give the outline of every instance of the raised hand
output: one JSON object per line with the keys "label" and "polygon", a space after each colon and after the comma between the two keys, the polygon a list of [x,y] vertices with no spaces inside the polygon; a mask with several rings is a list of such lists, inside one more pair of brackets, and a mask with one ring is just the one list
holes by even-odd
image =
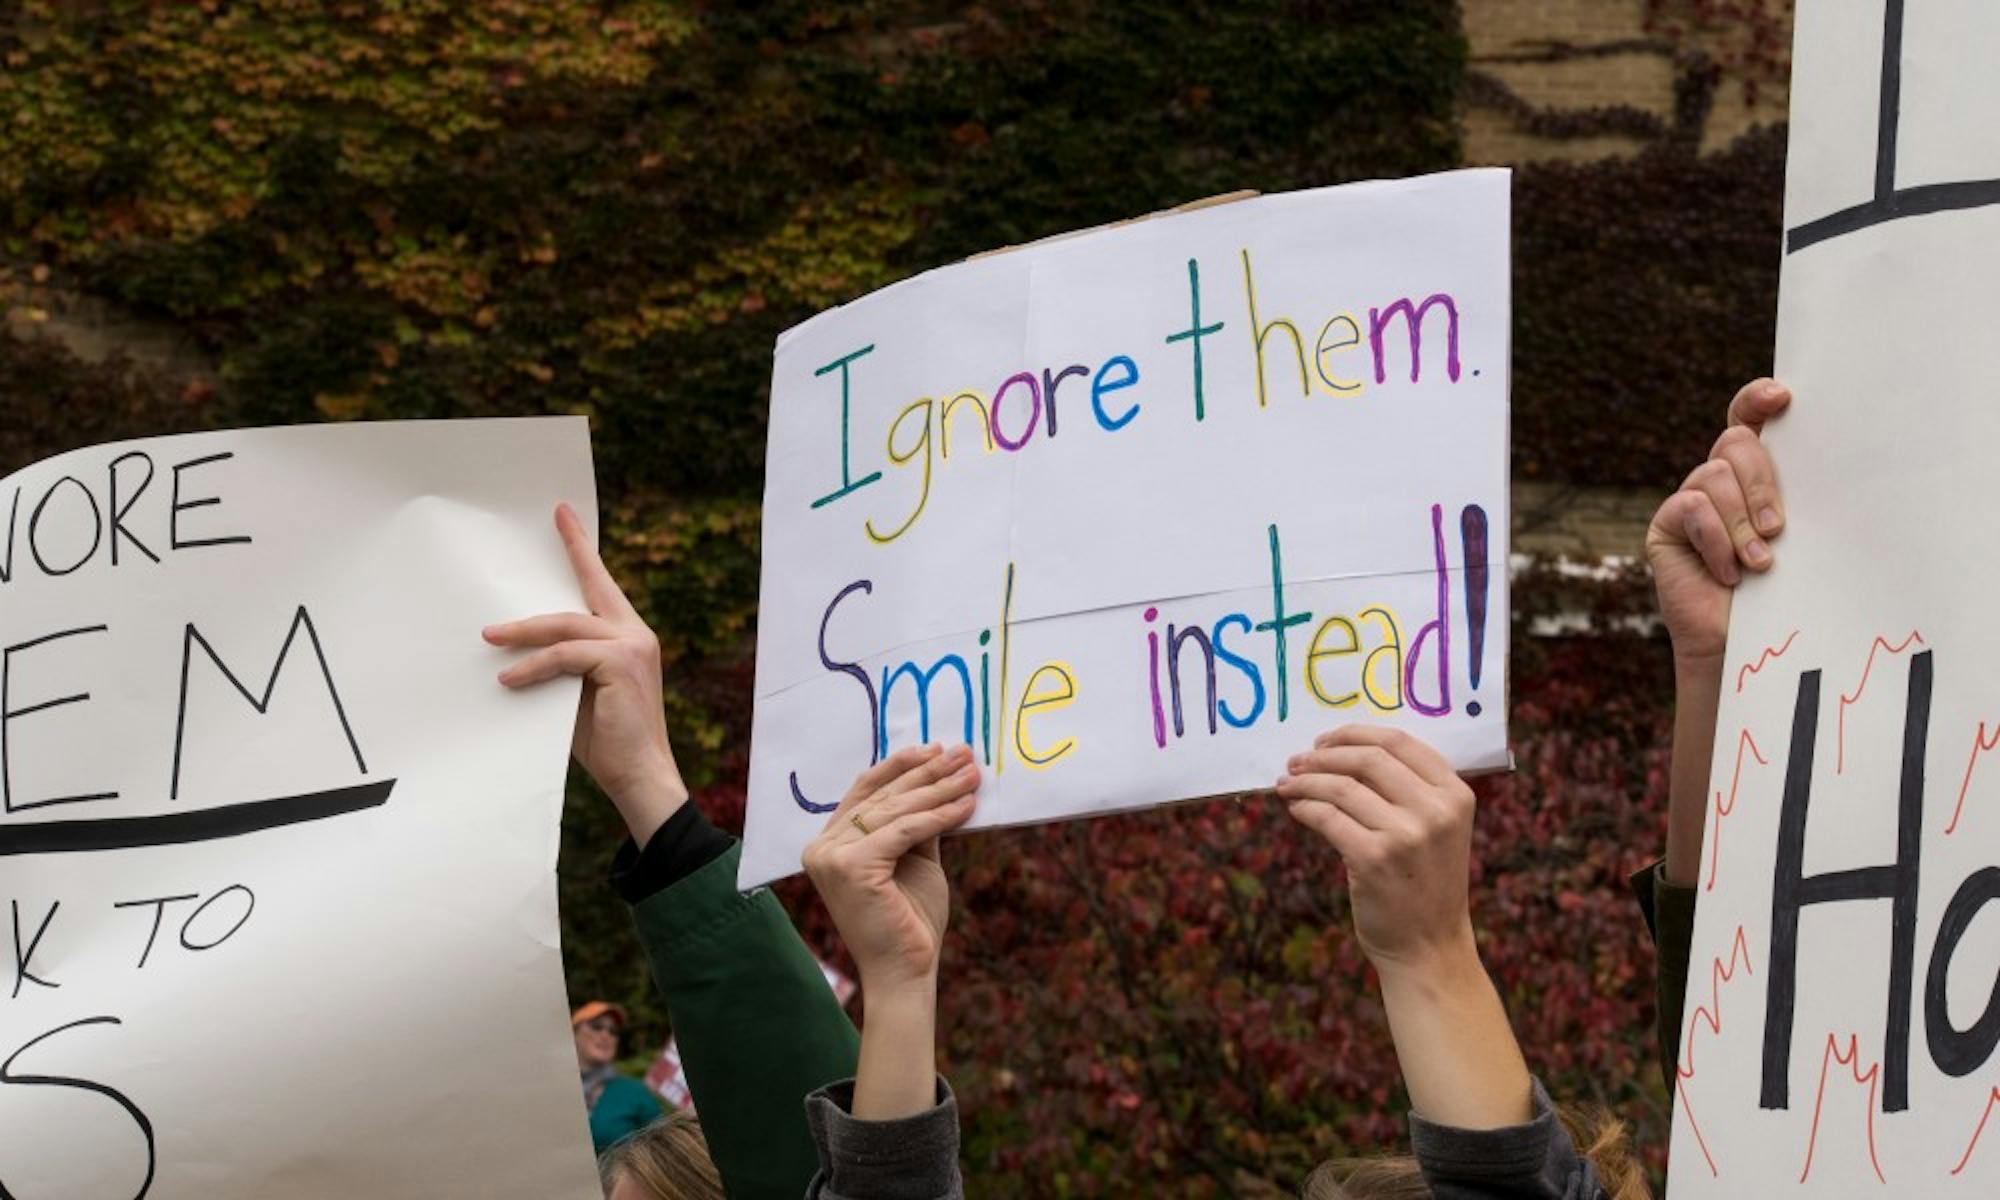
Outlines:
{"label": "raised hand", "polygon": [[534,651],[499,674],[501,684],[522,689],[564,675],[582,676],[584,688],[572,742],[573,755],[617,806],[636,842],[642,846],[689,796],[674,758],[664,717],[659,641],[613,579],[574,511],[563,504],[556,509],[555,523],[581,588],[589,612],[547,614],[485,628],[482,635],[492,645]]}
{"label": "raised hand", "polygon": [[1646,533],[1645,548],[1663,615],[1678,659],[1719,661],[1724,652],[1732,591],[1745,572],[1767,571],[1775,560],[1769,543],[1785,526],[1784,510],[1774,465],[1760,438],[1763,425],[1787,409],[1792,395],[1782,384],[1763,378],[1743,387],[1729,405],[1728,426],[1713,446],[1710,455],[1658,509]]}
{"label": "raised hand", "polygon": [[1706,795],[1733,592],[1745,571],[1769,571],[1775,560],[1769,541],[1784,529],[1785,513],[1774,464],[1760,437],[1764,424],[1787,410],[1792,396],[1783,385],[1764,378],[1743,387],[1729,405],[1728,424],[1708,458],[1658,510],[1646,535],[1646,551],[1662,615],[1673,644],[1676,678],[1675,722],[1669,779],[1668,828],[1664,872],[1669,883],[1690,887],[1696,880],[1704,837]]}
{"label": "raised hand", "polygon": [[1468,907],[1471,832],[1475,803],[1470,789],[1435,750],[1412,735],[1384,728],[1349,725],[1320,736],[1311,750],[1293,757],[1275,789],[1294,819],[1324,838],[1347,864],[1352,914],[1361,946],[1377,970],[1393,1040],[1414,1111],[1434,1122],[1471,1129],[1497,1128],[1526,1122],[1532,1114],[1532,1080],[1499,998],[1480,960]]}
{"label": "raised hand", "polygon": [[1311,750],[1292,757],[1275,789],[1294,819],[1324,838],[1347,864],[1353,917],[1362,948],[1377,968],[1463,952],[1473,944],[1468,901],[1471,832],[1475,805],[1473,793],[1440,754],[1414,736],[1388,728],[1351,724],[1320,735]]}
{"label": "raised hand", "polygon": [[865,987],[890,988],[934,980],[948,914],[949,889],[939,858],[938,837],[963,823],[972,813],[980,774],[968,747],[943,748],[935,745],[900,749],[859,775],[819,836],[803,852],[802,861],[855,959]]}
{"label": "raised hand", "polygon": [[901,749],[862,773],[801,859],[855,959],[862,980],[865,1018],[852,1114],[867,1121],[914,1116],[935,1104],[935,1020],[937,975],[949,905],[949,887],[939,859],[938,837],[962,824],[973,812],[980,773],[967,746],[946,750],[934,745]]}

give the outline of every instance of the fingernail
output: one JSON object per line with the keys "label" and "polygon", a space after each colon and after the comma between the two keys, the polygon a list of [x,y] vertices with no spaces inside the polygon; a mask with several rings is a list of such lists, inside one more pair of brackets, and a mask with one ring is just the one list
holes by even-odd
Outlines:
{"label": "fingernail", "polygon": [[1746,559],[1752,566],[1760,568],[1768,565],[1771,559],[1770,551],[1761,539],[1753,539],[1744,546],[1744,555]]}
{"label": "fingernail", "polygon": [[1758,512],[1757,523],[1760,531],[1767,535],[1774,534],[1778,531],[1782,523],[1782,518],[1775,508],[1770,506],[1766,506]]}
{"label": "fingernail", "polygon": [[1784,385],[1774,381],[1766,381],[1762,388],[1762,395],[1767,399],[1774,399],[1785,393]]}

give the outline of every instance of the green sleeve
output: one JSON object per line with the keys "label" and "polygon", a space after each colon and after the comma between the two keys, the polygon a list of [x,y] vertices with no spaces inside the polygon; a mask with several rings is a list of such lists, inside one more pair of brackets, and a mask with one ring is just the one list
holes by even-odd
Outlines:
{"label": "green sleeve", "polygon": [[1669,884],[1664,875],[1663,864],[1656,862],[1636,874],[1631,882],[1653,935],[1656,961],[1656,1031],[1662,1075],[1671,1102],[1674,1095],[1696,903],[1696,889]]}
{"label": "green sleeve", "polygon": [[687,1080],[712,1155],[731,1200],[799,1200],[818,1168],[817,1152],[805,1117],[804,1098],[815,1089],[855,1074],[860,1037],[774,895],[765,888],[739,895],[735,884],[740,857],[739,844],[699,870],[634,906],[636,927],[655,981],[669,1009]]}

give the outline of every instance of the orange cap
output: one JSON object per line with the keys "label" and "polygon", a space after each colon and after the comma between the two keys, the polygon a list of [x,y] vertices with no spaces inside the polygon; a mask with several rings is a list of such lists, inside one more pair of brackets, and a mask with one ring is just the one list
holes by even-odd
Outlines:
{"label": "orange cap", "polygon": [[615,1018],[621,1030],[627,1022],[626,1012],[621,1005],[601,1000],[593,1000],[576,1009],[572,1015],[572,1029],[607,1014]]}

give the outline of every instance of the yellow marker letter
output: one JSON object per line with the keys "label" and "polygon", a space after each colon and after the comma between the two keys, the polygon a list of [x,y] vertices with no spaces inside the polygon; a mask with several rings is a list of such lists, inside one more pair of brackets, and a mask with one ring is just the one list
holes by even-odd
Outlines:
{"label": "yellow marker letter", "polygon": [[960,391],[943,404],[939,421],[940,460],[949,460],[950,426],[953,415],[961,404],[969,402],[977,413],[979,429],[983,439],[985,451],[990,454],[996,449],[990,425],[990,413],[984,398],[976,391]]}
{"label": "yellow marker letter", "polygon": [[[885,544],[898,538],[914,524],[927,503],[932,474],[931,435],[931,417],[935,401],[927,397],[909,404],[897,417],[888,429],[887,446],[888,457],[899,467],[906,465],[921,453],[923,461],[921,492],[916,505],[906,520],[892,532],[884,535],[875,528],[872,518],[865,522],[865,531],[873,543]],[[921,436],[916,445],[900,453],[897,449],[897,433],[910,414],[922,413]]]}
{"label": "yellow marker letter", "polygon": [[1252,339],[1259,408],[1267,407],[1265,359],[1265,342],[1274,329],[1283,329],[1294,343],[1295,360],[1299,375],[1302,396],[1308,396],[1310,392],[1303,341],[1297,327],[1287,319],[1279,318],[1260,324],[1258,320],[1254,281],[1251,259],[1245,248],[1241,253],[1248,311],[1250,320],[1249,329]]}
{"label": "yellow marker letter", "polygon": [[[1344,380],[1330,372],[1328,358],[1339,352],[1357,347],[1363,342],[1357,319],[1350,313],[1341,313],[1329,319],[1321,329],[1316,343],[1315,356],[1316,372],[1324,385],[1337,395],[1352,395],[1360,392],[1364,386],[1361,380]],[[1345,335],[1341,340],[1329,341],[1328,334],[1337,326],[1344,326]]]}
{"label": "yellow marker letter", "polygon": [[[1363,664],[1361,684],[1369,704],[1379,711],[1392,711],[1403,707],[1404,652],[1399,625],[1393,613],[1379,606],[1364,610],[1358,615],[1364,618],[1372,617],[1381,622],[1387,633],[1388,640],[1369,653]],[[1393,701],[1383,699],[1375,686],[1376,660],[1385,655],[1389,656],[1393,685]]]}
{"label": "yellow marker letter", "polygon": [[[1014,729],[1014,743],[1020,758],[1032,768],[1046,768],[1074,749],[1076,744],[1075,737],[1065,738],[1046,753],[1039,754],[1028,744],[1027,721],[1031,713],[1040,709],[1058,709],[1072,704],[1077,694],[1076,681],[1067,663],[1049,662],[1041,665],[1033,672],[1023,690],[1022,699],[1015,712]],[[1046,692],[1036,690],[1045,673],[1058,678]]]}
{"label": "yellow marker letter", "polygon": [[[1357,690],[1338,697],[1328,697],[1318,678],[1318,659],[1354,654],[1359,650],[1360,641],[1357,629],[1351,621],[1341,616],[1333,616],[1326,619],[1315,632],[1309,646],[1304,665],[1305,677],[1310,691],[1321,704],[1334,708],[1350,707],[1359,700],[1360,694]],[[1321,644],[1328,632],[1336,626],[1345,631],[1347,646],[1323,649]]]}

